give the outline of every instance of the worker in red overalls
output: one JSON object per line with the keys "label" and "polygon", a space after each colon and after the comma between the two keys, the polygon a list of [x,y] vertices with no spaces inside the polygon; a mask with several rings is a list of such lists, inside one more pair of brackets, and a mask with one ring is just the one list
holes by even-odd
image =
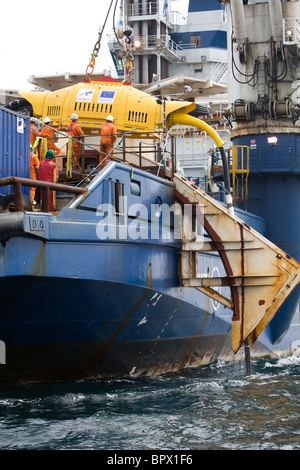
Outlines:
{"label": "worker in red overalls", "polygon": [[[39,178],[39,160],[37,156],[32,151],[32,145],[30,145],[31,150],[30,151],[30,178],[34,180],[38,180]],[[31,203],[35,205],[36,203],[35,199],[36,189],[35,187],[30,187],[30,195]]]}
{"label": "worker in red overalls", "polygon": [[71,116],[71,122],[68,127],[68,135],[73,138],[77,139],[72,141],[73,153],[73,159],[74,169],[79,169],[79,158],[82,153],[82,148],[81,143],[77,140],[81,141],[83,137],[84,133],[81,127],[78,123],[78,118],[77,114],[73,113]]}
{"label": "worker in red overalls", "polygon": [[[117,130],[113,122],[114,120],[112,115],[107,115],[106,122],[102,125],[101,130],[101,138],[100,149],[99,162],[103,168],[108,162],[109,164],[110,158],[105,155],[106,154],[113,155],[113,148],[115,143],[117,139]],[[105,161],[102,165],[102,163],[105,158]]]}
{"label": "worker in red overalls", "polygon": [[[42,181],[52,182],[56,182],[58,179],[58,172],[55,161],[55,154],[53,150],[48,150],[46,154],[45,159],[40,163],[39,170],[39,179]],[[49,194],[49,211],[54,210],[53,197],[53,193],[50,189]]]}

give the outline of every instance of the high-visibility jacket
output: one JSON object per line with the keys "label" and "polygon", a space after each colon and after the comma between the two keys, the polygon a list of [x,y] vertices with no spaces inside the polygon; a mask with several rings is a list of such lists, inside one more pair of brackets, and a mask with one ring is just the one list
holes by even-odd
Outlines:
{"label": "high-visibility jacket", "polygon": [[50,149],[54,151],[55,149],[54,145],[55,131],[54,129],[50,129],[49,127],[43,127],[38,135],[38,136],[43,138],[47,138],[47,147],[49,151]]}
{"label": "high-visibility jacket", "polygon": [[76,141],[80,140],[84,133],[82,130],[81,126],[75,121],[73,121],[69,124],[68,129],[68,135],[76,140],[72,141],[73,153],[76,159],[76,163],[78,163],[78,159],[81,154],[81,143]]}
{"label": "high-visibility jacket", "polygon": [[33,145],[37,137],[39,132],[37,127],[32,123],[30,125],[30,141],[31,145]]}
{"label": "high-visibility jacket", "polygon": [[57,156],[61,153],[61,149],[55,144],[54,143],[54,148],[55,156]]}
{"label": "high-visibility jacket", "polygon": [[30,154],[31,158],[30,159],[30,178],[33,179],[37,179],[38,173],[39,164],[39,160],[37,156],[32,152]]}
{"label": "high-visibility jacket", "polygon": [[117,130],[114,124],[110,122],[106,122],[102,125],[101,130],[101,144],[109,145],[113,145],[117,138]]}
{"label": "high-visibility jacket", "polygon": [[[32,152],[30,152],[30,178],[34,180],[38,179],[39,175],[38,171],[39,167],[39,160],[37,156]],[[34,203],[36,191],[36,188],[34,187],[30,187],[30,198],[32,203]]]}
{"label": "high-visibility jacket", "polygon": [[69,124],[68,128],[68,132],[69,136],[70,136],[76,139],[77,138],[83,135],[84,133],[82,130],[81,126],[76,121],[73,121]]}

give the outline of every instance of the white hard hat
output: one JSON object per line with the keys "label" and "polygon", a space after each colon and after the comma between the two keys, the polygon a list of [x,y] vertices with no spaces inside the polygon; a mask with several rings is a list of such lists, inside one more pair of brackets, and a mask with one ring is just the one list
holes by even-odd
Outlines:
{"label": "white hard hat", "polygon": [[107,121],[109,121],[113,122],[114,120],[113,116],[112,115],[108,115],[106,118]]}
{"label": "white hard hat", "polygon": [[75,113],[74,112],[71,116],[71,120],[77,120],[78,119],[78,115]]}
{"label": "white hard hat", "polygon": [[49,117],[45,117],[44,119],[44,123],[46,124],[52,122],[50,118]]}

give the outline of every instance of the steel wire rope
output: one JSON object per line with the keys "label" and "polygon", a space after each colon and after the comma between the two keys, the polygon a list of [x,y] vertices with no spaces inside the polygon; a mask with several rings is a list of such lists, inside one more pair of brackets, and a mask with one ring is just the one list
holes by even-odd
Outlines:
{"label": "steel wire rope", "polygon": [[283,45],[281,45],[281,49],[283,58],[284,65],[283,69],[280,74],[275,77],[270,73],[270,68],[268,63],[266,61],[264,65],[266,74],[272,81],[276,83],[282,81],[286,77],[287,73],[287,62]]}
{"label": "steel wire rope", "polygon": [[118,2],[118,0],[116,0],[116,1],[113,13],[113,29],[115,36],[117,40],[117,41],[122,49],[124,49],[124,47],[122,43],[121,43],[116,31],[115,24],[116,10]]}
{"label": "steel wire rope", "polygon": [[[106,153],[100,151],[100,153],[106,155],[105,159],[101,162],[94,168],[92,169],[90,173],[85,176],[76,186],[78,186],[80,185],[90,176],[98,169],[98,167],[102,165],[104,161],[108,158],[111,152],[115,149],[120,146],[121,142],[125,139],[126,135],[133,133],[136,129],[131,129],[133,130],[129,131],[124,132],[124,133],[120,139],[120,140],[117,145],[115,145],[111,151],[107,154],[104,154]],[[132,167],[128,162],[124,162],[124,161],[114,156],[113,158],[119,162],[128,166],[131,168],[131,178],[133,173],[133,169]]]}
{"label": "steel wire rope", "polygon": [[[93,74],[95,65],[95,60],[98,56],[98,55],[100,48],[102,36],[109,16],[112,5],[114,1],[115,0],[111,0],[111,2],[103,25],[101,31],[98,32],[98,39],[95,44],[94,47],[93,52],[92,52],[90,61],[86,69],[86,75],[85,79],[86,81],[90,80],[90,76]],[[90,73],[88,73],[89,68],[91,69]]]}
{"label": "steel wire rope", "polygon": [[[131,52],[130,51],[130,44],[129,33],[127,36],[126,42],[126,46],[124,46],[121,42],[118,34],[117,33],[115,26],[115,20],[116,10],[118,2],[118,0],[116,0],[115,6],[113,14],[113,30],[117,41],[121,48],[122,48],[124,56],[124,74],[126,77],[125,84],[127,81],[127,84],[132,85],[131,77],[133,72],[133,66],[132,62],[133,60],[133,56]],[[126,36],[126,32],[121,32]],[[127,20],[127,16],[126,14],[126,18]]]}
{"label": "steel wire rope", "polygon": [[[62,137],[67,138],[73,142],[75,142],[79,143],[83,146],[91,149],[99,153],[104,154],[103,152],[102,152],[96,148],[77,139],[71,136],[70,136],[66,133],[59,131],[55,128],[52,127],[45,124],[43,124],[44,126],[50,129],[55,130],[55,132],[61,135]],[[123,161],[119,159],[116,158],[118,157],[113,157],[115,158],[121,162]],[[40,136],[39,138],[38,136],[37,139],[41,140]],[[107,156],[110,154],[105,154]],[[117,146],[119,145],[121,141],[120,141],[118,145]],[[114,149],[116,147],[115,145]]]}
{"label": "steel wire rope", "polygon": [[[232,73],[234,78],[238,83],[243,84],[249,84],[255,78],[255,74],[257,77],[259,66],[259,65],[256,61],[254,64],[253,74],[244,74],[237,66],[234,58],[233,49],[233,35],[231,32],[231,44],[232,64]],[[236,69],[239,74],[250,79],[243,81],[242,81],[237,78],[235,72],[234,73],[234,68]],[[252,84],[253,87],[257,84],[258,78],[257,78],[255,83]]]}
{"label": "steel wire rope", "polygon": [[[235,62],[233,52],[233,29],[232,27],[231,34],[231,46],[232,66],[232,73],[234,78],[238,83],[243,84],[248,84],[254,78],[255,72],[256,74],[258,72],[259,64],[256,71],[254,70],[252,75],[248,74],[245,74],[239,70]],[[252,76],[251,77],[248,81],[242,81],[238,80],[234,72],[233,67],[234,66],[239,73],[243,76],[248,77]],[[231,5],[231,2],[229,5],[231,18],[233,16]]]}
{"label": "steel wire rope", "polygon": [[[232,73],[234,78],[238,83],[243,84],[249,84],[254,78],[255,74],[257,74],[259,68],[259,64],[255,63],[254,66],[253,74],[252,75],[248,74],[245,74],[239,70],[235,62],[233,52],[233,29],[232,27],[231,34],[231,46],[232,66]],[[242,81],[238,80],[234,72],[233,65],[236,69],[242,76],[247,77],[252,77],[247,81]],[[231,2],[229,5],[231,17],[233,17],[231,5]],[[251,86],[255,86],[257,84],[258,78],[257,81]]]}

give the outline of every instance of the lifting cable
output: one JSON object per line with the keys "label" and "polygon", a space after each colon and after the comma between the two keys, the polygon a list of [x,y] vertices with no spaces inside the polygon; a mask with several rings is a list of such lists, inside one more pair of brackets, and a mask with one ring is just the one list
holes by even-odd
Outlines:
{"label": "lifting cable", "polygon": [[[115,16],[118,0],[116,0],[114,9],[113,18],[113,27],[116,39],[123,50],[125,58],[124,59],[125,64],[124,68],[124,72],[126,77],[124,84],[132,85],[132,81],[131,79],[133,71],[133,54],[130,49],[131,40],[129,36],[131,35],[131,31],[124,31],[121,36],[116,32],[115,27]],[[107,22],[114,0],[111,0],[109,8],[103,25],[101,30],[98,34],[98,39],[94,46],[93,51],[91,55],[90,61],[86,69],[86,75],[83,81],[88,83],[92,80],[90,78],[94,71],[96,60],[98,56],[100,48],[101,41],[105,26]],[[120,41],[126,35],[126,46],[124,47]]]}
{"label": "lifting cable", "polygon": [[[115,20],[116,8],[119,0],[116,0],[113,16],[113,28],[116,39],[123,51],[124,55],[124,73],[126,78],[123,83],[126,85],[132,85],[132,81],[131,79],[133,71],[133,62],[134,58],[133,54],[130,49],[131,40],[130,36],[133,31],[129,30],[121,31],[117,32],[115,28]],[[120,40],[124,38],[126,35],[125,48]]]}
{"label": "lifting cable", "polygon": [[126,43],[125,62],[125,67],[124,71],[126,78],[124,82],[124,84],[132,85],[132,81],[131,79],[133,71],[133,66],[132,62],[133,58],[132,52],[130,50],[130,43],[131,41],[129,37],[130,36],[126,37]]}
{"label": "lifting cable", "polygon": [[[111,0],[111,2],[103,25],[101,31],[98,32],[98,39],[94,46],[94,47],[93,51],[91,55],[90,61],[86,69],[86,76],[84,80],[84,82],[90,83],[89,82],[91,81],[90,76],[93,74],[96,61],[100,48],[101,41],[104,30],[110,11],[113,4],[114,0]],[[117,0],[116,4],[119,1]]]}

